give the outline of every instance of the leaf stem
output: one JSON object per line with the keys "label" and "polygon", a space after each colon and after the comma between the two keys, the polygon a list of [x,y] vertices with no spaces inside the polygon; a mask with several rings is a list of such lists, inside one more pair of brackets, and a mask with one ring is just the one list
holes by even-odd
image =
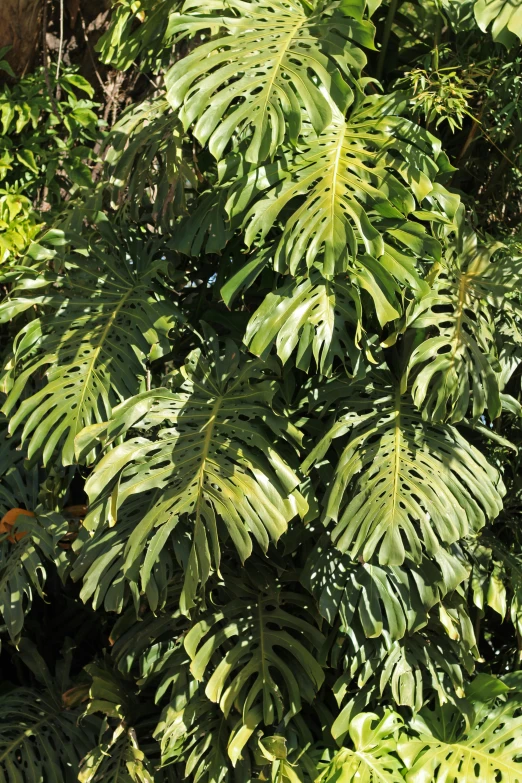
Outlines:
{"label": "leaf stem", "polygon": [[377,65],[376,74],[377,79],[381,80],[382,75],[384,68],[385,60],[392,27],[398,6],[398,0],[393,0],[390,4],[385,22],[381,49]]}

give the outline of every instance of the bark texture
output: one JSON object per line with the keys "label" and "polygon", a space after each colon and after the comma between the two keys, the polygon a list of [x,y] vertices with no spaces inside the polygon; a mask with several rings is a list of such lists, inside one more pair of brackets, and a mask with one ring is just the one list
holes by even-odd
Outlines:
{"label": "bark texture", "polygon": [[12,47],[6,57],[16,75],[20,76],[29,71],[40,43],[41,23],[43,0],[0,0],[0,48],[8,45]]}

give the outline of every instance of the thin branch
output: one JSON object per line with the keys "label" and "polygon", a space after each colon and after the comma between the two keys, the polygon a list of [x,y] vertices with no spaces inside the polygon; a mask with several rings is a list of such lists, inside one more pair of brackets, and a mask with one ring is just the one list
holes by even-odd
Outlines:
{"label": "thin branch", "polygon": [[398,5],[398,0],[392,0],[390,4],[385,22],[382,43],[377,65],[376,74],[377,79],[381,80],[384,69],[386,54],[394,20]]}
{"label": "thin branch", "polygon": [[59,99],[60,88],[58,82],[63,52],[64,34],[64,0],[60,0],[60,34],[58,55],[57,62],[56,73],[57,91],[57,95]]}
{"label": "thin branch", "polygon": [[47,31],[47,10],[48,0],[44,0],[43,8],[42,27],[42,46],[43,60],[44,78],[51,103],[53,111],[58,118],[61,119],[61,114],[55,99],[50,80],[48,64]]}
{"label": "thin branch", "polygon": [[87,29],[83,15],[81,7],[80,6],[79,13],[80,19],[83,32],[87,47],[88,52],[97,78],[104,93],[107,94],[107,89],[99,72],[97,67],[96,60],[94,56],[92,46],[88,34]]}

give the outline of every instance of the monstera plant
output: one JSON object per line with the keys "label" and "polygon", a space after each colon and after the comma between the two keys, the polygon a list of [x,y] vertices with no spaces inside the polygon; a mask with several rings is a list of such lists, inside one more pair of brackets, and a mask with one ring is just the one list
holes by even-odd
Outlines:
{"label": "monstera plant", "polygon": [[[52,79],[63,64],[44,51],[44,90],[49,89],[44,133],[30,104],[7,84],[1,102],[4,177],[23,196],[10,210],[15,224],[21,209],[35,210],[32,234],[14,250],[4,251],[0,273],[0,781],[5,783],[520,783],[522,781],[522,232],[493,211],[495,184],[510,171],[513,200],[522,190],[518,179],[522,144],[506,118],[522,110],[506,81],[517,84],[522,4],[502,1],[380,2],[380,0],[120,0],[87,28],[81,4],[68,4],[71,25],[87,36],[105,24],[105,32],[89,55],[96,67],[91,86],[66,60],[74,119]],[[19,137],[50,133],[61,155],[54,168],[19,148]],[[485,184],[467,150],[479,142],[502,152],[498,170]],[[105,108],[90,100],[82,108],[73,87],[92,95],[108,72]],[[89,120],[90,146],[73,146],[82,181],[70,173],[72,143]],[[46,23],[64,25],[64,4],[46,3]],[[499,128],[485,129],[497,100]],[[441,59],[463,56],[450,75]],[[53,182],[53,203],[41,206]]]}

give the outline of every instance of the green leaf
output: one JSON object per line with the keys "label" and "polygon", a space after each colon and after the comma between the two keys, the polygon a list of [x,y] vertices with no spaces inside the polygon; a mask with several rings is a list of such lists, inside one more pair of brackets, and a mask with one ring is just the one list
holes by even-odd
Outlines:
{"label": "green leaf", "polygon": [[198,257],[203,252],[220,254],[232,236],[231,227],[224,208],[227,193],[225,189],[217,192],[213,191],[207,191],[201,194],[193,211],[176,226],[173,235],[173,244],[178,251],[186,255]]}
{"label": "green leaf", "polygon": [[38,498],[40,479],[38,467],[28,470],[24,465],[25,453],[21,446],[19,436],[9,437],[7,421],[0,416],[0,518],[11,509],[23,507],[32,510],[38,505]]}
{"label": "green leaf", "polygon": [[19,161],[26,167],[35,174],[39,174],[39,168],[37,164],[33,152],[30,150],[26,149],[24,150],[20,150],[16,152],[16,156]]}
{"label": "green leaf", "polygon": [[297,594],[273,589],[259,593],[229,575],[225,583],[233,592],[233,599],[220,610],[203,618],[190,630],[185,639],[185,647],[191,658],[191,672],[198,681],[207,678],[205,693],[212,702],[218,703],[226,718],[236,702],[245,722],[252,709],[262,708],[262,720],[266,726],[286,720],[300,711],[303,698],[310,700],[323,683],[325,673],[315,658],[324,641],[324,637],[311,622],[310,612],[305,598]]}
{"label": "green leaf", "polygon": [[421,562],[423,550],[430,555],[436,554],[441,544],[449,544],[478,531],[490,519],[494,519],[501,511],[504,486],[497,470],[454,427],[426,421],[389,375],[375,373],[373,382],[353,384],[333,381],[325,386],[322,397],[335,403],[338,410],[337,421],[303,464],[305,471],[323,457],[332,442],[349,433],[348,443],[344,446],[329,487],[324,521],[334,520],[332,537],[339,550],[368,561],[374,558],[382,565],[401,565],[408,556],[415,562]]}
{"label": "green leaf", "polygon": [[469,571],[463,561],[463,556],[440,549],[431,561],[425,557],[419,565],[407,562],[403,567],[391,566],[380,566],[352,561],[324,541],[318,544],[310,554],[301,578],[302,582],[318,601],[319,612],[332,626],[339,615],[344,631],[360,629],[367,638],[375,638],[384,634],[387,639],[397,640],[426,626],[428,622],[430,610],[467,578]]}
{"label": "green leaf", "polygon": [[408,631],[401,639],[391,640],[386,622],[382,635],[371,638],[357,616],[353,618],[351,625],[332,632],[330,662],[334,670],[343,672],[332,688],[339,705],[344,704],[342,711],[332,723],[332,735],[338,740],[345,734],[348,723],[352,717],[370,704],[392,701],[398,706],[409,707],[415,714],[432,698],[442,705],[448,702],[459,705],[459,709],[465,712],[465,676],[473,673],[475,661],[479,656],[473,626],[466,610],[465,600],[456,592],[444,597],[443,602],[433,607],[430,613],[428,624],[414,632]]}
{"label": "green leaf", "polygon": [[16,76],[11,66],[8,61],[1,59],[0,60],[0,70],[2,70],[7,73],[10,77],[15,78],[16,78]]}
{"label": "green leaf", "polygon": [[82,91],[88,94],[91,99],[94,95],[94,90],[91,84],[83,77],[79,74],[73,73],[66,73],[62,75],[62,80]]}
{"label": "green leaf", "polygon": [[139,221],[143,213],[143,208],[148,209],[152,206],[152,216],[154,220],[160,222],[186,212],[185,191],[197,188],[197,179],[184,154],[182,132],[178,117],[171,109],[163,95],[154,99],[131,105],[120,117],[113,127],[105,142],[105,176],[107,186],[110,190],[114,206]]}
{"label": "green leaf", "polygon": [[170,19],[168,35],[193,35],[203,30],[222,31],[222,36],[212,37],[174,65],[166,75],[167,97],[174,109],[181,107],[180,116],[185,129],[195,122],[194,134],[203,145],[207,143],[212,154],[219,160],[234,134],[252,131],[245,160],[255,162],[270,157],[287,138],[293,144],[300,135],[304,108],[314,128],[318,133],[329,124],[332,114],[332,97],[343,111],[353,98],[352,90],[340,75],[342,70],[349,79],[352,70],[359,73],[367,59],[352,41],[373,49],[373,26],[369,21],[352,19],[339,12],[337,2],[329,2],[318,12],[307,14],[304,5],[295,0],[268,2],[261,0],[247,4],[239,0],[209,0],[203,9],[193,0],[187,0],[180,15],[174,14]]}
{"label": "green leaf", "polygon": [[[220,783],[226,779],[230,773],[231,761],[229,754],[229,741],[233,739],[232,732],[234,721],[226,718],[204,695],[198,695],[180,709],[176,709],[174,704],[169,704],[163,712],[154,736],[161,744],[161,756],[163,765],[178,761],[183,764],[184,774],[196,783]],[[243,776],[237,775],[240,781],[244,780]]]}
{"label": "green leaf", "polygon": [[79,712],[66,710],[61,703],[61,694],[49,691],[41,693],[27,688],[17,688],[0,696],[0,775],[5,783],[32,783],[37,780],[61,783],[75,783],[77,779],[79,762],[82,757],[94,743],[96,724],[90,718],[79,724]]}
{"label": "green leaf", "polygon": [[347,728],[354,749],[343,748],[339,750],[331,761],[316,779],[318,783],[332,783],[341,779],[345,783],[400,783],[404,780],[401,773],[403,765],[395,753],[397,745],[396,737],[402,722],[398,715],[389,711],[382,719],[374,713],[362,713],[354,717]]}
{"label": "green leaf", "polygon": [[43,599],[48,570],[59,557],[58,543],[68,532],[67,524],[60,515],[51,513],[45,514],[42,509],[38,509],[38,517],[20,515],[12,532],[14,537],[18,533],[26,534],[18,541],[12,542],[4,535],[4,540],[0,542],[0,614],[12,641],[19,642],[26,616],[31,610],[34,597],[38,596]]}
{"label": "green leaf", "polygon": [[493,702],[497,697],[509,693],[510,687],[501,680],[496,677],[483,673],[479,673],[474,678],[466,690],[466,696],[471,702],[479,704]]}
{"label": "green leaf", "polygon": [[456,783],[473,778],[484,783],[495,783],[500,780],[510,783],[518,781],[522,772],[522,766],[519,759],[522,751],[522,716],[518,715],[520,705],[517,700],[510,700],[489,711],[471,730],[463,732],[458,730],[459,713],[448,707],[446,711],[453,714],[453,721],[449,720],[443,708],[433,711],[425,709],[412,725],[420,735],[419,739],[399,744],[399,751],[409,770],[406,775],[406,783],[422,783],[428,780],[438,783]]}
{"label": "green leaf", "polygon": [[92,173],[88,166],[80,160],[73,158],[63,162],[63,167],[65,172],[72,183],[84,188],[91,188],[93,183],[92,178]]}
{"label": "green leaf", "polygon": [[415,403],[429,420],[458,422],[465,418],[471,405],[473,418],[477,420],[487,407],[490,419],[495,419],[501,413],[499,348],[502,339],[494,321],[501,307],[509,311],[510,303],[509,294],[520,287],[522,280],[522,261],[519,257],[503,254],[495,263],[491,257],[499,245],[486,245],[479,243],[477,235],[461,220],[456,240],[451,245],[444,264],[433,270],[434,281],[430,293],[413,306],[406,318],[406,328],[429,330],[427,338],[417,346],[410,357],[407,375],[413,376],[412,394]]}
{"label": "green leaf", "polygon": [[93,110],[84,106],[76,106],[71,112],[69,116],[73,118],[78,123],[83,127],[88,128],[93,126],[96,127],[99,119]]}
{"label": "green leaf", "polygon": [[224,302],[230,308],[233,302],[241,292],[247,290],[255,281],[261,273],[268,265],[270,260],[270,249],[265,250],[255,254],[253,258],[238,270],[223,286],[220,292]]}
{"label": "green leaf", "polygon": [[474,5],[474,11],[478,26],[485,33],[491,24],[491,33],[494,41],[504,44],[508,48],[515,44],[517,36],[522,41],[522,2],[518,0],[477,0]]}
{"label": "green leaf", "polygon": [[[25,329],[20,333],[14,363],[16,377],[2,410],[10,417],[10,432],[15,432],[23,423],[22,442],[28,442],[27,454],[29,458],[41,455],[45,464],[50,462],[57,449],[61,450],[64,465],[74,463],[74,437],[86,426],[110,416],[112,405],[141,390],[145,372],[145,364],[149,356],[158,357],[169,350],[167,333],[182,318],[176,306],[166,302],[157,278],[161,262],[154,262],[154,248],[132,240],[117,253],[110,251],[99,238],[81,248],[81,240],[75,240],[77,253],[69,255],[65,274],[48,282],[48,295],[44,301],[48,309],[39,320],[40,329],[22,340]],[[44,366],[47,384],[24,400],[22,396],[30,380],[41,375]],[[17,300],[16,296],[6,304],[10,313]],[[24,281],[20,280],[17,286],[23,291]],[[27,297],[22,297],[23,310],[27,303]]]}
{"label": "green leaf", "polygon": [[82,760],[79,774],[77,780],[81,783],[154,783],[154,778],[151,772],[144,753],[140,750],[133,728],[126,729],[120,724],[109,739],[104,741],[94,748],[90,750]]}
{"label": "green leaf", "polygon": [[[294,430],[285,418],[272,413],[270,404],[274,391],[273,383],[265,379],[261,362],[243,360],[236,345],[228,340],[221,349],[215,336],[209,335],[207,357],[198,349],[191,353],[177,381],[176,392],[161,389],[140,395],[117,408],[105,431],[110,436],[119,436],[130,428],[152,433],[150,438],[133,438],[109,451],[96,466],[86,485],[92,508],[85,522],[86,529],[101,531],[90,547],[95,551],[107,539],[106,557],[113,561],[119,552],[108,544],[113,534],[104,525],[124,526],[120,546],[123,551],[122,567],[127,579],[136,584],[141,573],[142,590],[148,591],[152,566],[180,523],[189,526],[192,544],[185,568],[185,583],[181,604],[186,612],[193,604],[198,583],[205,583],[212,568],[220,569],[220,538],[228,534],[242,561],[252,553],[252,535],[264,551],[286,531],[288,523],[303,507],[304,499],[294,492],[300,480],[286,459],[292,460],[291,446],[285,455],[284,439],[294,437]],[[77,441],[78,449],[88,451],[104,432],[95,427],[92,433],[88,430]],[[74,572],[77,576],[86,570],[80,561]],[[125,528],[131,518],[135,520],[132,532]],[[96,560],[91,569],[102,567],[102,560]]]}
{"label": "green leaf", "polygon": [[[436,139],[409,121],[397,116],[400,106],[397,96],[371,96],[355,107],[346,120],[336,109],[330,124],[320,133],[308,131],[295,155],[285,154],[240,178],[232,189],[226,208],[232,217],[243,214],[253,200],[257,199],[244,218],[245,240],[249,246],[254,240],[263,239],[276,223],[278,216],[294,199],[301,197],[286,221],[275,254],[276,269],[287,269],[293,274],[304,266],[309,267],[320,259],[324,275],[328,276],[349,270],[357,279],[357,268],[353,262],[366,253],[376,259],[391,253],[392,259],[383,259],[383,274],[379,284],[385,288],[387,267],[392,274],[401,267],[393,264],[395,239],[409,250],[412,243],[404,233],[405,219],[433,189],[433,180],[438,170],[435,161],[439,148]],[[421,224],[415,224],[420,233],[413,247],[415,255],[432,255],[436,250],[437,242],[425,235]],[[411,261],[397,279],[410,278],[408,282],[418,289],[420,280]],[[385,242],[391,243],[390,251]]]}
{"label": "green leaf", "polygon": [[275,341],[277,353],[283,363],[287,362],[292,354],[296,352],[296,367],[308,371],[312,357],[320,373],[331,376],[337,361],[345,365],[350,374],[355,374],[361,361],[361,349],[359,343],[362,339],[360,321],[362,310],[358,291],[341,276],[329,281],[316,272],[303,279],[291,280],[274,292],[268,294],[250,320],[244,338],[251,351],[258,356],[266,356]]}

